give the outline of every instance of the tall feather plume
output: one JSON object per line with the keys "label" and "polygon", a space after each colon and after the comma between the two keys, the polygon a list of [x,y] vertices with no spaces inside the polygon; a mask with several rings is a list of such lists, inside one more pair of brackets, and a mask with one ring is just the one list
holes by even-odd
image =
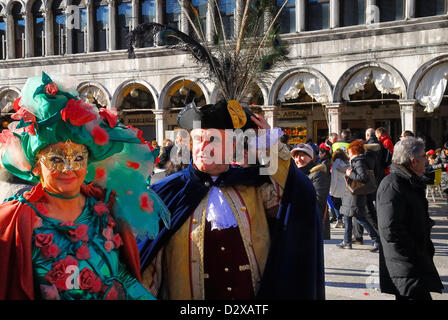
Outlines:
{"label": "tall feather plume", "polygon": [[158,35],[162,41],[166,40],[167,47],[189,53],[207,75],[209,79],[215,82],[221,90],[222,96],[227,100],[242,100],[258,81],[264,80],[269,76],[270,72],[282,62],[287,60],[288,50],[286,45],[280,40],[278,19],[288,0],[278,9],[275,0],[246,0],[238,25],[235,39],[227,39],[223,19],[220,12],[218,0],[207,0],[209,6],[213,7],[212,21],[215,37],[212,41],[207,41],[197,9],[187,0],[179,0],[180,6],[186,17],[193,32],[192,37],[182,32],[157,23],[148,23],[142,24],[132,31],[130,39],[129,55],[130,59],[135,57],[134,47]]}

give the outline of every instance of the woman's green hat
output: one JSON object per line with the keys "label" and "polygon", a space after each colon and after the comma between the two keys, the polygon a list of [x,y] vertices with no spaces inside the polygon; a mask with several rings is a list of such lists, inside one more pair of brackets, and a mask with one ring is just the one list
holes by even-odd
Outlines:
{"label": "woman's green hat", "polygon": [[89,151],[89,162],[86,183],[94,182],[107,189],[115,191],[117,200],[116,215],[125,220],[135,228],[136,233],[152,237],[158,232],[158,221],[160,216],[167,225],[170,214],[158,196],[147,189],[146,181],[152,173],[155,155],[142,138],[142,132],[135,128],[126,126],[119,122],[113,110],[103,108],[99,109],[79,98],[79,93],[68,88],[75,82],[71,79],[62,79],[52,78],[43,72],[41,77],[32,77],[27,80],[18,99],[14,103],[15,114],[11,118],[17,121],[10,124],[9,130],[3,130],[0,134],[0,152],[1,162],[4,168],[18,177],[28,181],[39,182],[39,178],[32,173],[38,152],[49,145],[68,140],[86,146]]}

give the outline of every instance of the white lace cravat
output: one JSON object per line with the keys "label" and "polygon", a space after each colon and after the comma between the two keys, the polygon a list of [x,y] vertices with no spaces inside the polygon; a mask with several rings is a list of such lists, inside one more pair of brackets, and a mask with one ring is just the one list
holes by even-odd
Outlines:
{"label": "white lace cravat", "polygon": [[[219,188],[213,186],[210,191],[207,209],[207,215],[206,217],[207,221],[211,223],[211,230],[217,229],[220,230],[238,226],[237,222],[230,207],[230,206],[222,192]],[[215,181],[217,177],[211,177]]]}

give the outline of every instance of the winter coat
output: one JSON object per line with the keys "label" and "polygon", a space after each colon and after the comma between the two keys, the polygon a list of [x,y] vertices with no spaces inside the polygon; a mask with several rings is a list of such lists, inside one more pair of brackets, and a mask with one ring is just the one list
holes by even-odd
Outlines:
{"label": "winter coat", "polygon": [[393,154],[394,145],[389,135],[385,134],[383,135],[381,135],[378,139],[383,145],[385,147]]}
{"label": "winter coat", "polygon": [[374,171],[374,174],[376,179],[377,185],[381,182],[385,175],[385,169],[386,169],[383,157],[382,147],[376,137],[372,137],[367,140],[365,145],[366,151],[365,155],[367,160],[369,169]]}
{"label": "winter coat", "polygon": [[332,165],[331,174],[330,195],[337,198],[343,198],[343,197],[347,191],[346,184],[344,176],[347,168],[350,166],[345,162],[341,159],[336,159]]}
{"label": "winter coat", "polygon": [[314,162],[310,162],[309,164],[299,169],[303,172],[309,177],[312,182],[316,192],[317,202],[322,216],[324,212],[326,205],[330,187],[330,178],[326,171],[326,166],[323,164],[317,164]]}
{"label": "winter coat", "polygon": [[430,237],[431,228],[434,224],[428,213],[428,202],[425,195],[425,184],[421,179],[402,166],[392,164],[391,173],[383,179],[378,189],[376,198],[379,233],[381,244],[379,271],[381,292],[410,297],[415,293],[428,292],[440,292],[444,289],[433,261],[434,247]]}
{"label": "winter coat", "polygon": [[[341,214],[351,218],[353,216],[358,217],[364,217],[366,212],[366,195],[353,195],[347,191],[344,195],[342,199],[342,204],[340,210]],[[369,178],[368,175],[368,168],[367,161],[365,155],[359,155],[354,157],[350,161],[350,168],[353,169],[349,176],[350,179],[364,183],[367,183]]]}

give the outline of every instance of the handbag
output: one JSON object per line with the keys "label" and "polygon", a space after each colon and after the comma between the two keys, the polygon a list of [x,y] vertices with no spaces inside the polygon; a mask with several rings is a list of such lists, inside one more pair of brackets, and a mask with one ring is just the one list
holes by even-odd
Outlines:
{"label": "handbag", "polygon": [[346,183],[347,187],[347,190],[353,195],[365,195],[370,194],[376,191],[377,187],[377,185],[375,177],[373,170],[368,170],[368,181],[365,183],[358,181],[350,179],[348,176],[345,176]]}

